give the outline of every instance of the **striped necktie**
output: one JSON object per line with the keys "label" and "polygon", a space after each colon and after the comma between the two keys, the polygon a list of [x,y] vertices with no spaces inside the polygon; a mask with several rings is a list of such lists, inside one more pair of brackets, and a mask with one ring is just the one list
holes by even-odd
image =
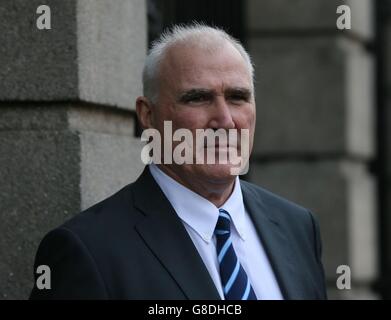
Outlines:
{"label": "striped necktie", "polygon": [[224,295],[226,300],[256,300],[257,298],[250,283],[249,279],[245,271],[241,265],[235,252],[232,243],[230,228],[231,219],[229,213],[223,209],[219,209],[219,216],[215,231],[217,252],[220,269],[220,276],[223,288]]}

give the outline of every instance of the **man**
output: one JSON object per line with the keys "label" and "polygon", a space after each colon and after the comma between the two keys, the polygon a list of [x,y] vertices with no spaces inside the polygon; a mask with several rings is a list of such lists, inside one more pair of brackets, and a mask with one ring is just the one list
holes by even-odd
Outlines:
{"label": "man", "polygon": [[[326,299],[324,276],[321,260],[321,244],[317,223],[309,211],[252,184],[240,180],[233,173],[234,163],[217,159],[215,163],[189,161],[183,164],[161,161],[147,166],[137,181],[127,186],[109,198],[78,215],[46,236],[39,247],[35,265],[48,265],[51,269],[51,290],[41,290],[35,286],[30,297],[36,299],[227,299],[231,300],[264,299]],[[211,149],[214,154],[230,154],[233,148],[243,157],[245,144],[252,150],[255,124],[255,107],[252,64],[248,55],[241,45],[222,30],[196,24],[189,26],[176,27],[156,41],[147,58],[143,75],[144,95],[136,100],[137,114],[144,129],[155,129],[163,138],[161,143],[171,154],[181,141],[167,141],[165,134],[165,121],[169,121],[174,132],[184,128],[190,131],[194,140],[198,129],[247,132],[249,139],[241,143],[219,142],[204,142],[194,148],[193,159],[199,152]]]}

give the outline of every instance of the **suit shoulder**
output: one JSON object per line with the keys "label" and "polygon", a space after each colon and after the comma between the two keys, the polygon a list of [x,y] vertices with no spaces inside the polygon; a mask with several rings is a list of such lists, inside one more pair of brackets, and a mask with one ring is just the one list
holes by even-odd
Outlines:
{"label": "suit shoulder", "polygon": [[129,184],[107,198],[88,208],[77,214],[73,217],[63,223],[59,228],[66,229],[75,233],[83,238],[83,235],[95,233],[104,235],[106,230],[116,230],[112,227],[117,227],[121,224],[121,220],[124,223],[133,224],[137,217],[138,213],[134,208],[133,204],[132,185],[134,184]]}
{"label": "suit shoulder", "polygon": [[114,255],[113,250],[121,250],[123,243],[133,243],[136,237],[135,227],[142,214],[133,206],[132,184],[129,184],[111,196],[89,208],[79,213],[59,226],[47,233],[40,243],[36,257],[36,261],[52,261],[52,259],[58,259],[66,261],[67,257],[58,256],[57,252],[63,252],[64,255],[70,253],[74,254],[79,252],[79,257],[84,261],[84,257],[88,257],[89,261],[93,261],[98,267],[107,264],[107,255]]}
{"label": "suit shoulder", "polygon": [[310,211],[306,208],[285,198],[270,191],[255,184],[246,181],[240,180],[241,185],[244,192],[250,193],[252,197],[255,197],[261,201],[265,206],[269,207],[273,207],[278,212],[283,215],[298,216],[305,216],[307,219],[309,214],[311,215]]}
{"label": "suit shoulder", "polygon": [[314,243],[316,237],[319,231],[317,219],[311,211],[297,204],[274,193],[256,185],[248,182],[241,181],[244,197],[246,196],[255,197],[259,205],[260,211],[279,224],[284,227],[285,232],[291,236],[291,239],[304,238],[306,239],[306,243]]}

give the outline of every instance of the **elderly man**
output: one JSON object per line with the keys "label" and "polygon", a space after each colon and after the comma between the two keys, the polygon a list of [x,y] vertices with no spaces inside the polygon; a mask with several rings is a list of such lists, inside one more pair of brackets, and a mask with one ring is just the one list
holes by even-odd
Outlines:
{"label": "elderly man", "polygon": [[191,160],[202,149],[217,154],[230,154],[234,148],[242,158],[242,164],[248,160],[243,156],[245,147],[252,149],[255,123],[255,107],[252,64],[249,56],[242,46],[225,32],[211,27],[196,24],[188,26],[177,26],[163,35],[153,46],[146,60],[143,76],[144,95],[136,100],[137,114],[144,129],[154,129],[161,135],[162,160],[147,166],[137,181],[125,187],[114,195],[80,214],[48,234],[42,242],[37,254],[35,266],[46,265],[51,268],[51,290],[34,288],[30,298],[37,299],[214,299],[240,300],[271,299],[325,299],[326,293],[321,257],[321,244],[317,223],[309,211],[261,188],[240,180],[232,170],[235,165],[230,161],[217,160],[213,163],[201,161],[163,161],[163,153],[174,151],[181,141],[169,141],[165,132],[165,123],[169,122],[174,132],[184,128],[190,131],[194,142],[197,129],[209,129],[213,131],[237,131],[240,135],[247,132],[248,139],[234,142],[203,143],[195,147]]}

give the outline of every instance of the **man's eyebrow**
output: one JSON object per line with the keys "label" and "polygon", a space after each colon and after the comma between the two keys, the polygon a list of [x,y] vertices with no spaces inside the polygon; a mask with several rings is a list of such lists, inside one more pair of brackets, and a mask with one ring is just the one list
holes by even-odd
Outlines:
{"label": "man's eyebrow", "polygon": [[251,90],[247,88],[243,87],[230,87],[225,90],[226,93],[230,94],[234,93],[235,94],[242,94],[246,96],[251,96]]}
{"label": "man's eyebrow", "polygon": [[181,92],[179,95],[178,101],[188,101],[192,99],[192,98],[196,98],[202,96],[206,96],[211,97],[213,94],[213,90],[212,90],[200,88],[196,89],[192,89]]}

